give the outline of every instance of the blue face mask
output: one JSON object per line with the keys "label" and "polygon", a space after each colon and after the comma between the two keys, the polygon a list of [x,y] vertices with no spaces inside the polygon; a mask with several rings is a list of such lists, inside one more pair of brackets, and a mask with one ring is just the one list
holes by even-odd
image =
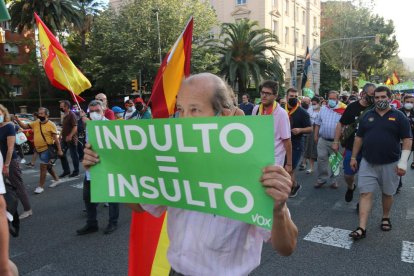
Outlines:
{"label": "blue face mask", "polygon": [[337,101],[333,100],[328,100],[328,104],[330,108],[332,108],[336,107],[337,103]]}
{"label": "blue face mask", "polygon": [[4,121],[4,115],[0,115],[0,123],[3,123]]}

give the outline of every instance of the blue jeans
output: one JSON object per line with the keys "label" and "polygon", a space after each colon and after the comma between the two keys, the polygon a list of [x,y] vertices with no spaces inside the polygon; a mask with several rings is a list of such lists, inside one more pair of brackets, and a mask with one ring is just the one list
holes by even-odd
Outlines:
{"label": "blue jeans", "polygon": [[[98,225],[97,216],[97,203],[92,203],[91,200],[91,196],[90,181],[86,179],[86,176],[84,180],[83,193],[83,198],[84,200],[87,213],[87,225],[92,226],[96,226]],[[109,203],[109,224],[117,225],[118,220],[119,216],[119,203]]]}
{"label": "blue jeans", "polygon": [[74,168],[73,171],[75,173],[79,173],[79,158],[77,150],[77,144],[71,142],[67,142],[62,140],[61,143],[62,150],[63,152],[63,156],[59,158],[61,158],[62,168],[64,173],[70,173],[70,169],[67,157],[66,158],[66,153],[68,149],[69,149]]}

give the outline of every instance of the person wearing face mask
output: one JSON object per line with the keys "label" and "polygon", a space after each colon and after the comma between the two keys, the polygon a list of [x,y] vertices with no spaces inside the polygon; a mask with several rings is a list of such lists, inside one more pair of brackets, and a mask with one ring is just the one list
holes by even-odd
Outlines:
{"label": "person wearing face mask", "polygon": [[309,169],[306,170],[306,174],[311,174],[313,171],[314,167],[314,163],[317,159],[317,145],[314,141],[314,130],[313,130],[316,117],[318,116],[320,109],[320,98],[314,96],[311,100],[311,105],[308,111],[310,118],[312,128],[312,132],[306,137],[305,144],[303,159],[300,169],[305,170],[306,169],[307,165],[307,161],[309,160]]}
{"label": "person wearing face mask", "polygon": [[125,101],[125,109],[126,109],[123,115],[123,117],[126,121],[127,120],[131,119],[132,116],[136,110],[132,99],[129,99]]}
{"label": "person wearing face mask", "polygon": [[[78,121],[75,114],[71,110],[71,106],[70,102],[66,100],[62,100],[60,103],[60,110],[63,115],[62,126],[62,130],[60,136],[61,143],[61,147],[63,151],[63,155],[60,157],[63,171],[61,175],[58,176],[61,178],[63,178],[67,176],[72,177],[77,177],[79,174],[79,157],[77,148],[78,144]],[[73,165],[73,170],[71,174],[70,168],[66,153],[69,149]],[[49,187],[54,187],[59,183],[54,183]]]}
{"label": "person wearing face mask", "polygon": [[125,114],[125,110],[121,108],[118,106],[114,106],[112,109],[113,113],[114,112],[116,119],[117,120],[123,120],[123,115]]}
{"label": "person wearing face mask", "polygon": [[113,111],[109,108],[107,98],[105,94],[101,93],[100,93],[95,96],[95,100],[98,100],[102,102],[103,103],[104,111],[104,116],[109,120],[114,120],[116,119]]}
{"label": "person wearing face mask", "polygon": [[33,191],[37,194],[44,192],[44,187],[47,171],[53,178],[51,185],[57,186],[55,185],[60,182],[60,180],[52,166],[56,160],[52,160],[49,152],[48,145],[55,144],[57,148],[58,152],[57,151],[58,156],[62,156],[63,154],[57,132],[56,126],[53,122],[49,120],[49,110],[41,106],[38,110],[38,120],[35,121],[28,124],[23,123],[16,117],[14,118],[21,128],[26,129],[30,128],[33,130],[35,150],[38,152],[40,161],[40,173],[39,186]]}
{"label": "person wearing face mask", "polygon": [[136,98],[134,101],[136,111],[132,114],[131,119],[151,119],[152,117],[151,110],[149,106],[146,106],[142,98]]}
{"label": "person wearing face mask", "polygon": [[[391,92],[389,88],[384,86],[377,87],[374,92],[375,102],[375,107],[367,112],[360,121],[354,142],[350,164],[351,168],[355,171],[359,168],[358,179],[358,186],[360,194],[359,207],[359,226],[348,235],[355,240],[358,240],[366,237],[366,229],[368,220],[368,216],[372,207],[373,193],[378,185],[382,193],[382,208],[383,212],[380,227],[382,231],[389,231],[393,228],[390,219],[390,213],[393,202],[393,196],[396,192],[399,181],[399,177],[405,175],[407,168],[407,163],[412,147],[412,133],[409,120],[403,113],[390,106]],[[357,157],[362,148],[362,161],[358,167]],[[399,142],[402,141],[402,148]]]}
{"label": "person wearing face mask", "polygon": [[[365,113],[374,106],[374,95],[375,85],[371,83],[365,84],[361,93],[361,98],[359,101],[349,104],[340,119],[335,130],[335,136],[332,148],[335,152],[339,151],[340,140],[342,140],[342,145],[345,149],[343,162],[344,178],[347,185],[347,191],[345,195],[345,202],[351,202],[353,198],[353,194],[356,188],[355,181],[355,175],[357,171],[352,170],[350,166],[350,159],[351,157],[355,134],[357,130],[358,123]],[[359,164],[362,157],[361,154],[356,157]]]}
{"label": "person wearing face mask", "polygon": [[[85,175],[83,186],[83,197],[86,209],[87,217],[87,221],[85,226],[77,230],[76,229],[77,235],[84,235],[96,232],[100,229],[98,228],[97,213],[97,203],[91,203],[91,188],[90,175],[89,170],[86,170]],[[104,234],[110,234],[117,229],[117,224],[119,216],[119,203],[109,203],[109,221],[107,226],[104,231]],[[104,115],[104,107],[101,101],[97,100],[93,100],[88,104],[89,114],[90,120],[100,121],[101,120],[108,120]],[[82,117],[83,121],[86,125],[89,120],[83,112]],[[88,140],[88,136],[86,132],[86,143]]]}
{"label": "person wearing face mask", "polygon": [[291,176],[293,185],[290,197],[296,197],[297,193],[301,189],[301,185],[296,181],[295,173],[294,172],[299,162],[303,152],[303,135],[311,132],[312,128],[309,114],[301,105],[298,99],[298,91],[294,88],[289,88],[286,93],[287,105],[285,109],[288,114],[290,121],[291,132],[292,154],[292,172]]}
{"label": "person wearing face mask", "polygon": [[339,92],[332,90],[328,92],[328,105],[322,107],[318,115],[315,120],[314,137],[314,141],[317,145],[318,158],[317,183],[313,186],[318,189],[328,182],[331,182],[331,188],[336,189],[338,188],[337,180],[337,176],[333,175],[329,166],[329,156],[333,153],[332,144],[334,143],[335,129],[338,122],[344,112],[346,107],[343,103],[339,102]]}
{"label": "person wearing face mask", "polygon": [[[403,107],[399,110],[401,111],[406,115],[410,122],[412,132],[413,132],[414,135],[414,96],[410,94],[408,94],[403,97]],[[414,169],[414,154],[412,154],[413,156],[413,160],[410,167],[412,168],[410,169]],[[414,152],[414,142],[411,151]]]}

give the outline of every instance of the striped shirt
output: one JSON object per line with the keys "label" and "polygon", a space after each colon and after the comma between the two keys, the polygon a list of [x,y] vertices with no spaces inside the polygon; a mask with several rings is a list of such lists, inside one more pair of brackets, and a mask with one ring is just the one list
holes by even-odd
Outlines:
{"label": "striped shirt", "polygon": [[159,216],[168,209],[168,217],[167,226],[170,243],[167,256],[170,264],[173,269],[178,272],[185,275],[209,276],[214,275],[247,275],[260,264],[263,241],[268,241],[271,236],[271,232],[259,227],[242,222],[219,216],[169,207],[154,205],[144,205],[143,203],[142,207],[154,216]]}
{"label": "striped shirt", "polygon": [[336,126],[339,121],[341,117],[341,115],[331,109],[327,107],[323,106],[315,120],[315,125],[319,125],[320,127],[319,132],[319,136],[325,139],[334,139]]}

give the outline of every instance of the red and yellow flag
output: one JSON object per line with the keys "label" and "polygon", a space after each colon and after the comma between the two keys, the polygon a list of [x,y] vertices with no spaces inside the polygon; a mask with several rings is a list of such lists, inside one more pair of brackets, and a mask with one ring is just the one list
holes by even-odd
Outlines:
{"label": "red and yellow flag", "polygon": [[35,17],[38,30],[38,36],[43,67],[52,85],[57,88],[63,90],[67,90],[77,95],[81,93],[85,90],[91,87],[91,83],[89,81],[72,62],[67,54],[56,38],[35,12]]}
{"label": "red and yellow flag", "polygon": [[392,77],[392,84],[395,85],[399,83],[400,81],[400,80],[396,72],[397,71],[394,71]]}
{"label": "red and yellow flag", "polygon": [[[128,276],[167,276],[170,270],[170,266],[167,259],[167,251],[169,244],[166,225],[167,221],[167,216],[166,214],[159,218],[156,218],[147,213],[143,213],[133,212],[131,225]],[[193,25],[193,18],[190,18],[184,31],[179,37],[172,48],[165,57],[158,71],[154,84],[150,100],[152,103],[152,113],[154,118],[167,118],[174,114],[177,94],[182,80],[190,75],[190,67]]]}
{"label": "red and yellow flag", "polygon": [[392,81],[388,76],[387,79],[385,83],[387,85],[392,85]]}
{"label": "red and yellow flag", "polygon": [[181,83],[184,78],[189,76],[190,72],[190,65],[192,46],[193,18],[191,17],[184,30],[177,40],[172,48],[165,57],[159,69],[154,83],[150,100],[152,103],[152,113],[154,118],[167,118],[174,114],[175,109],[176,97]]}

